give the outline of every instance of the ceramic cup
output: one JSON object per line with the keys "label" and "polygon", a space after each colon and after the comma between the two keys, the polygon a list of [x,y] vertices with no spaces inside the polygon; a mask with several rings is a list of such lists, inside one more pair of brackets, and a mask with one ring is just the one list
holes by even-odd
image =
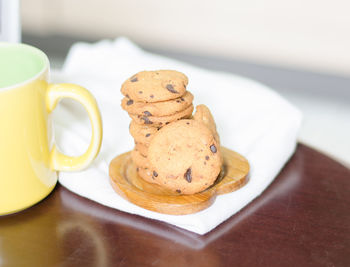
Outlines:
{"label": "ceramic cup", "polygon": [[[46,197],[54,188],[57,181],[57,171],[76,171],[84,169],[93,161],[100,149],[102,137],[102,128],[101,117],[95,99],[86,89],[74,84],[48,84],[49,68],[49,61],[46,55],[37,48],[23,44],[0,43],[0,215],[17,212],[31,206]],[[62,154],[55,145],[52,126],[51,113],[59,101],[64,98],[72,98],[84,106],[89,116],[92,128],[92,135],[91,142],[87,150],[82,156],[72,157]]]}

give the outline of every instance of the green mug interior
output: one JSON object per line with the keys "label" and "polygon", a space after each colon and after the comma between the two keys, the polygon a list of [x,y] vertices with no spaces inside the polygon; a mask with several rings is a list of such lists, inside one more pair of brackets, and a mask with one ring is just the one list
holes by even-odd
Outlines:
{"label": "green mug interior", "polygon": [[38,75],[44,70],[48,63],[47,56],[43,52],[36,48],[25,44],[20,44],[0,43],[0,89],[13,86],[22,83],[34,78]]}

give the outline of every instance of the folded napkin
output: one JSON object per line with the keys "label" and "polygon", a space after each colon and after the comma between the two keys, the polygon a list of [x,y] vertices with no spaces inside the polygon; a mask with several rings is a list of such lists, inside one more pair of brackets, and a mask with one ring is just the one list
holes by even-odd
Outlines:
{"label": "folded napkin", "polygon": [[[85,87],[96,97],[102,115],[104,135],[101,151],[94,163],[86,170],[79,172],[60,172],[58,181],[70,191],[104,205],[126,212],[166,222],[199,234],[205,234],[237,212],[262,193],[265,188],[270,184],[293,153],[296,146],[296,140],[302,117],[298,110],[272,90],[254,81],[230,74],[205,70],[175,60],[145,52],[125,38],[119,38],[114,41],[104,41],[94,44],[77,43],[71,48],[61,72],[54,72],[52,76],[53,82],[67,82],[76,83]],[[114,192],[109,182],[108,169],[110,161],[116,156],[133,148],[133,140],[128,131],[130,119],[127,113],[120,108],[121,96],[120,89],[122,82],[132,75],[142,70],[156,70],[159,69],[173,69],[185,73],[189,78],[188,90],[194,94],[194,104],[205,104],[210,108],[216,121],[222,145],[240,153],[248,159],[251,166],[249,183],[233,193],[218,196],[211,207],[192,215],[166,215],[146,210],[127,201]],[[54,112],[56,139],[62,151],[71,155],[78,155],[86,150],[91,138],[89,121],[85,112],[79,105],[65,99]]]}

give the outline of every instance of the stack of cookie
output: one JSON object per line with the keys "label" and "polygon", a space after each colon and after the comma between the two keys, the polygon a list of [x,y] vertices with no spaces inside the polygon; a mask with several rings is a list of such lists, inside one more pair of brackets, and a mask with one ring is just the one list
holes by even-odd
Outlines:
{"label": "stack of cookie", "polygon": [[132,158],[137,168],[139,175],[148,182],[156,183],[155,179],[156,173],[151,172],[150,164],[148,158],[148,148],[153,137],[163,126],[175,121],[192,117],[193,107],[193,95],[185,89],[188,83],[188,78],[182,73],[170,70],[160,70],[158,71],[143,71],[136,74],[124,82],[121,89],[122,94],[125,96],[122,101],[122,108],[127,111],[132,119],[129,129],[135,141],[135,147],[132,153]]}

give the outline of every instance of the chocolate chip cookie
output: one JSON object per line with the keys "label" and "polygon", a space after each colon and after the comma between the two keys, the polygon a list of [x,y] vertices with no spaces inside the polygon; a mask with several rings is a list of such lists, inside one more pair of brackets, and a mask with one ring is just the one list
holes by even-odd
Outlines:
{"label": "chocolate chip cookie", "polygon": [[217,132],[215,121],[209,109],[206,105],[202,104],[197,106],[196,107],[196,111],[193,116],[193,119],[197,121],[201,122],[206,125],[213,134],[216,141],[220,144],[220,140],[219,136]]}
{"label": "chocolate chip cookie", "polygon": [[134,149],[131,153],[131,156],[133,161],[137,167],[148,168],[150,168],[150,165],[147,157],[142,155],[140,152]]}
{"label": "chocolate chip cookie", "polygon": [[146,157],[148,156],[148,151],[149,145],[147,145],[143,143],[135,142],[135,151],[136,149],[139,153],[140,151],[140,154]]}
{"label": "chocolate chip cookie", "polygon": [[136,143],[140,143],[144,144],[148,146],[154,135],[158,130],[160,128],[143,125],[139,124],[132,120],[129,126],[129,131]]}
{"label": "chocolate chip cookie", "polygon": [[122,94],[128,98],[129,104],[133,101],[140,102],[153,102],[166,101],[172,99],[178,98],[184,95],[186,91],[186,87],[188,84],[188,80],[187,76],[180,72],[172,70],[159,70],[157,71],[142,71],[134,75],[125,81],[122,85],[121,90]]}
{"label": "chocolate chip cookie", "polygon": [[161,185],[176,192],[180,192],[183,194],[193,194],[204,190],[214,183],[220,172],[222,164],[220,146],[207,126],[202,123],[195,120],[183,119],[169,124],[160,129],[154,136],[150,144],[148,152],[148,159],[151,166],[150,170],[154,179]]}
{"label": "chocolate chip cookie", "polygon": [[194,108],[192,104],[189,107],[182,111],[168,116],[163,116],[157,117],[157,116],[137,115],[129,114],[129,115],[136,123],[149,126],[156,127],[160,127],[165,125],[171,122],[185,118],[188,118],[192,116],[193,108]]}
{"label": "chocolate chip cookie", "polygon": [[174,114],[180,112],[184,110],[192,104],[193,99],[193,95],[187,91],[184,95],[178,98],[172,99],[165,101],[148,103],[135,101],[127,97],[124,97],[121,104],[122,108],[130,114],[138,115],[155,116],[166,116]]}
{"label": "chocolate chip cookie", "polygon": [[146,181],[150,183],[156,183],[154,179],[152,177],[151,171],[148,169],[140,167],[137,167],[136,170],[139,176]]}

